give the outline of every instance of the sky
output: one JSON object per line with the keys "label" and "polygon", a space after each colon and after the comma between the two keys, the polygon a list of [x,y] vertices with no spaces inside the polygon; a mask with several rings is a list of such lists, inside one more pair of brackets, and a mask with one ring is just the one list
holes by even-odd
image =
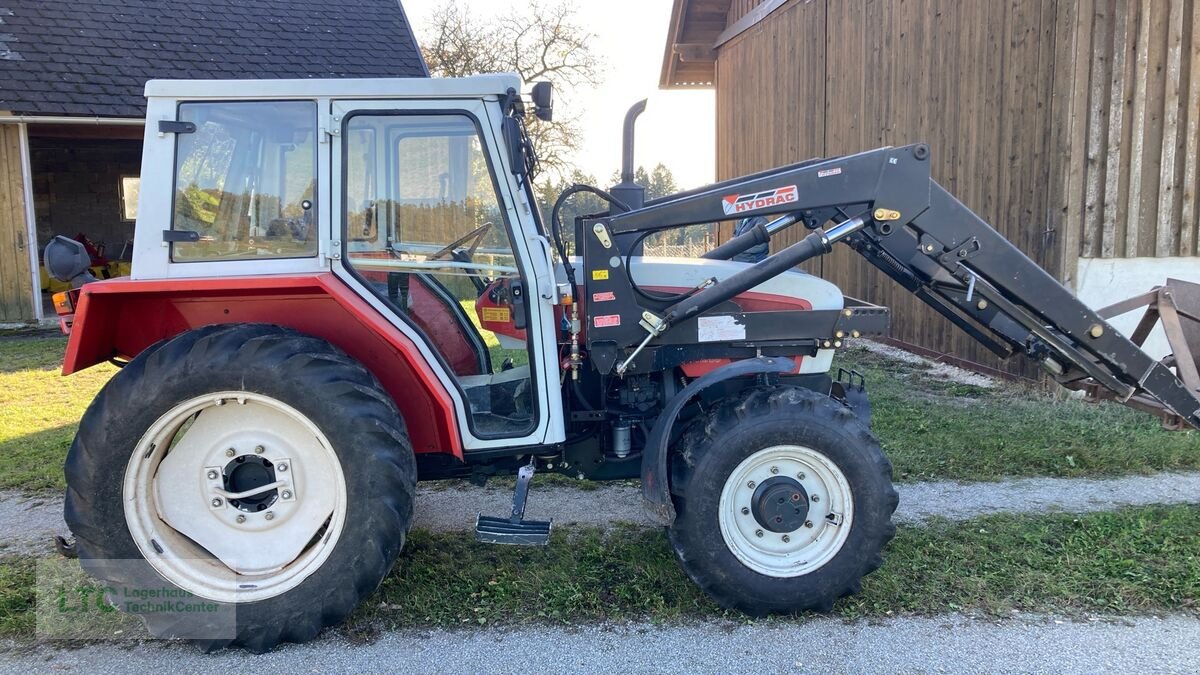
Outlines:
{"label": "sky", "polygon": [[[715,169],[714,99],[712,90],[659,90],[658,84],[672,2],[668,0],[576,0],[576,22],[593,34],[594,53],[604,62],[601,85],[580,91],[556,91],[556,113],[580,114],[584,136],[581,149],[574,162],[584,171],[597,177],[603,188],[620,165],[622,123],[626,110],[639,99],[648,98],[647,109],[638,120],[634,163],[649,168],[660,162],[670,168],[682,190],[713,182]],[[449,0],[401,0],[419,38],[430,14]],[[472,11],[485,16],[512,5],[509,0],[458,0]]]}

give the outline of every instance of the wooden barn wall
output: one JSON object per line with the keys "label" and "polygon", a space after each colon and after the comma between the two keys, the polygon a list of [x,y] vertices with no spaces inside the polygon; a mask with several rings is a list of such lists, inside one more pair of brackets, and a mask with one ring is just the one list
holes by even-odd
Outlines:
{"label": "wooden barn wall", "polygon": [[[1200,3],[1195,0],[1063,0],[1060,23],[1070,28],[1073,63],[1072,115],[1067,119],[1070,162],[1065,180],[1068,250],[1081,256],[1107,258],[1194,256],[1200,254],[1200,170]],[[1075,271],[1074,259],[1067,259],[1067,276]]]}
{"label": "wooden barn wall", "polygon": [[37,245],[28,241],[26,217],[25,190],[23,181],[20,130],[17,124],[0,124],[0,323],[28,321],[34,318],[32,303],[33,290],[28,247]]}
{"label": "wooden barn wall", "polygon": [[[1062,276],[1065,175],[1067,139],[1064,122],[1070,96],[1061,94],[1054,81],[1066,77],[1059,54],[1069,49],[1058,38],[1073,31],[1054,0],[797,0],[720,48],[717,61],[718,176],[722,179],[809,157],[852,153],[876,147],[926,141],[932,146],[933,177],[1055,276]],[[841,247],[813,268],[852,295],[893,308],[893,337],[1013,372],[1029,372],[1023,362],[998,360],[853,253]],[[787,245],[805,233],[793,230],[776,245]]]}
{"label": "wooden barn wall", "polygon": [[[720,180],[824,154],[824,68],[826,49],[824,44],[825,2],[802,2],[780,9],[766,20],[721,48],[716,64],[716,107],[717,173]],[[723,235],[728,236],[730,225],[726,222],[722,228]]]}

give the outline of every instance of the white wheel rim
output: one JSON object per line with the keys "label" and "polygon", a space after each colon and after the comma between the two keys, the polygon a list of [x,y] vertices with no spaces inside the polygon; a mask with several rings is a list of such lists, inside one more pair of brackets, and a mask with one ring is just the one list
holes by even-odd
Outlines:
{"label": "white wheel rim", "polygon": [[[835,556],[848,538],[853,521],[853,499],[849,484],[841,470],[823,454],[804,446],[780,445],[761,450],[746,458],[731,472],[722,491],[719,506],[719,523],[722,536],[728,548],[744,565],[763,575],[780,578],[796,577],[816,571]],[[756,518],[752,502],[756,490],[765,481],[777,477],[794,479],[808,496],[808,514],[805,523],[789,532],[773,532]]]}
{"label": "white wheel rim", "polygon": [[[143,435],[126,466],[123,495],[127,527],[143,556],[166,580],[200,597],[220,602],[244,603],[274,597],[292,589],[321,567],[336,545],[344,525],[347,499],[345,480],[338,457],[322,432],[304,414],[276,399],[255,393],[228,391],[205,395],[180,403],[158,419]],[[227,477],[239,475],[241,463],[257,464],[260,477],[274,475],[270,490],[238,500]]]}

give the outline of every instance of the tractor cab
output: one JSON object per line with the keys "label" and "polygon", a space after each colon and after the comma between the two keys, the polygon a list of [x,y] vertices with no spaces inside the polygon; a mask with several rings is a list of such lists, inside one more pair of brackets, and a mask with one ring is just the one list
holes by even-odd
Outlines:
{"label": "tractor cab", "polygon": [[[563,424],[551,411],[561,409],[556,372],[554,273],[525,169],[533,154],[519,121],[524,106],[517,77],[498,75],[452,80],[415,80],[400,89],[394,80],[231,82],[217,90],[196,82],[155,81],[148,84],[150,128],[144,154],[144,193],[135,245],[134,280],[227,278],[287,274],[331,274],[414,344],[449,394],[464,448],[543,443],[563,438]],[[531,112],[549,116],[549,91],[542,88]],[[483,326],[496,323],[512,328],[499,336]]]}

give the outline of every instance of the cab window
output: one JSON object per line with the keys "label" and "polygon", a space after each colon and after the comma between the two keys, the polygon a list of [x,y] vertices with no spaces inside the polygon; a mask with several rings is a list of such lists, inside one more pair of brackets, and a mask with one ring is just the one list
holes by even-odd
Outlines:
{"label": "cab window", "polygon": [[315,203],[317,130],[315,101],[278,101],[274,102],[201,102],[180,104],[178,120],[195,124],[195,132],[177,134],[174,205],[171,228],[189,235],[191,241],[176,239],[170,247],[173,262],[303,257],[316,256],[318,243]]}

